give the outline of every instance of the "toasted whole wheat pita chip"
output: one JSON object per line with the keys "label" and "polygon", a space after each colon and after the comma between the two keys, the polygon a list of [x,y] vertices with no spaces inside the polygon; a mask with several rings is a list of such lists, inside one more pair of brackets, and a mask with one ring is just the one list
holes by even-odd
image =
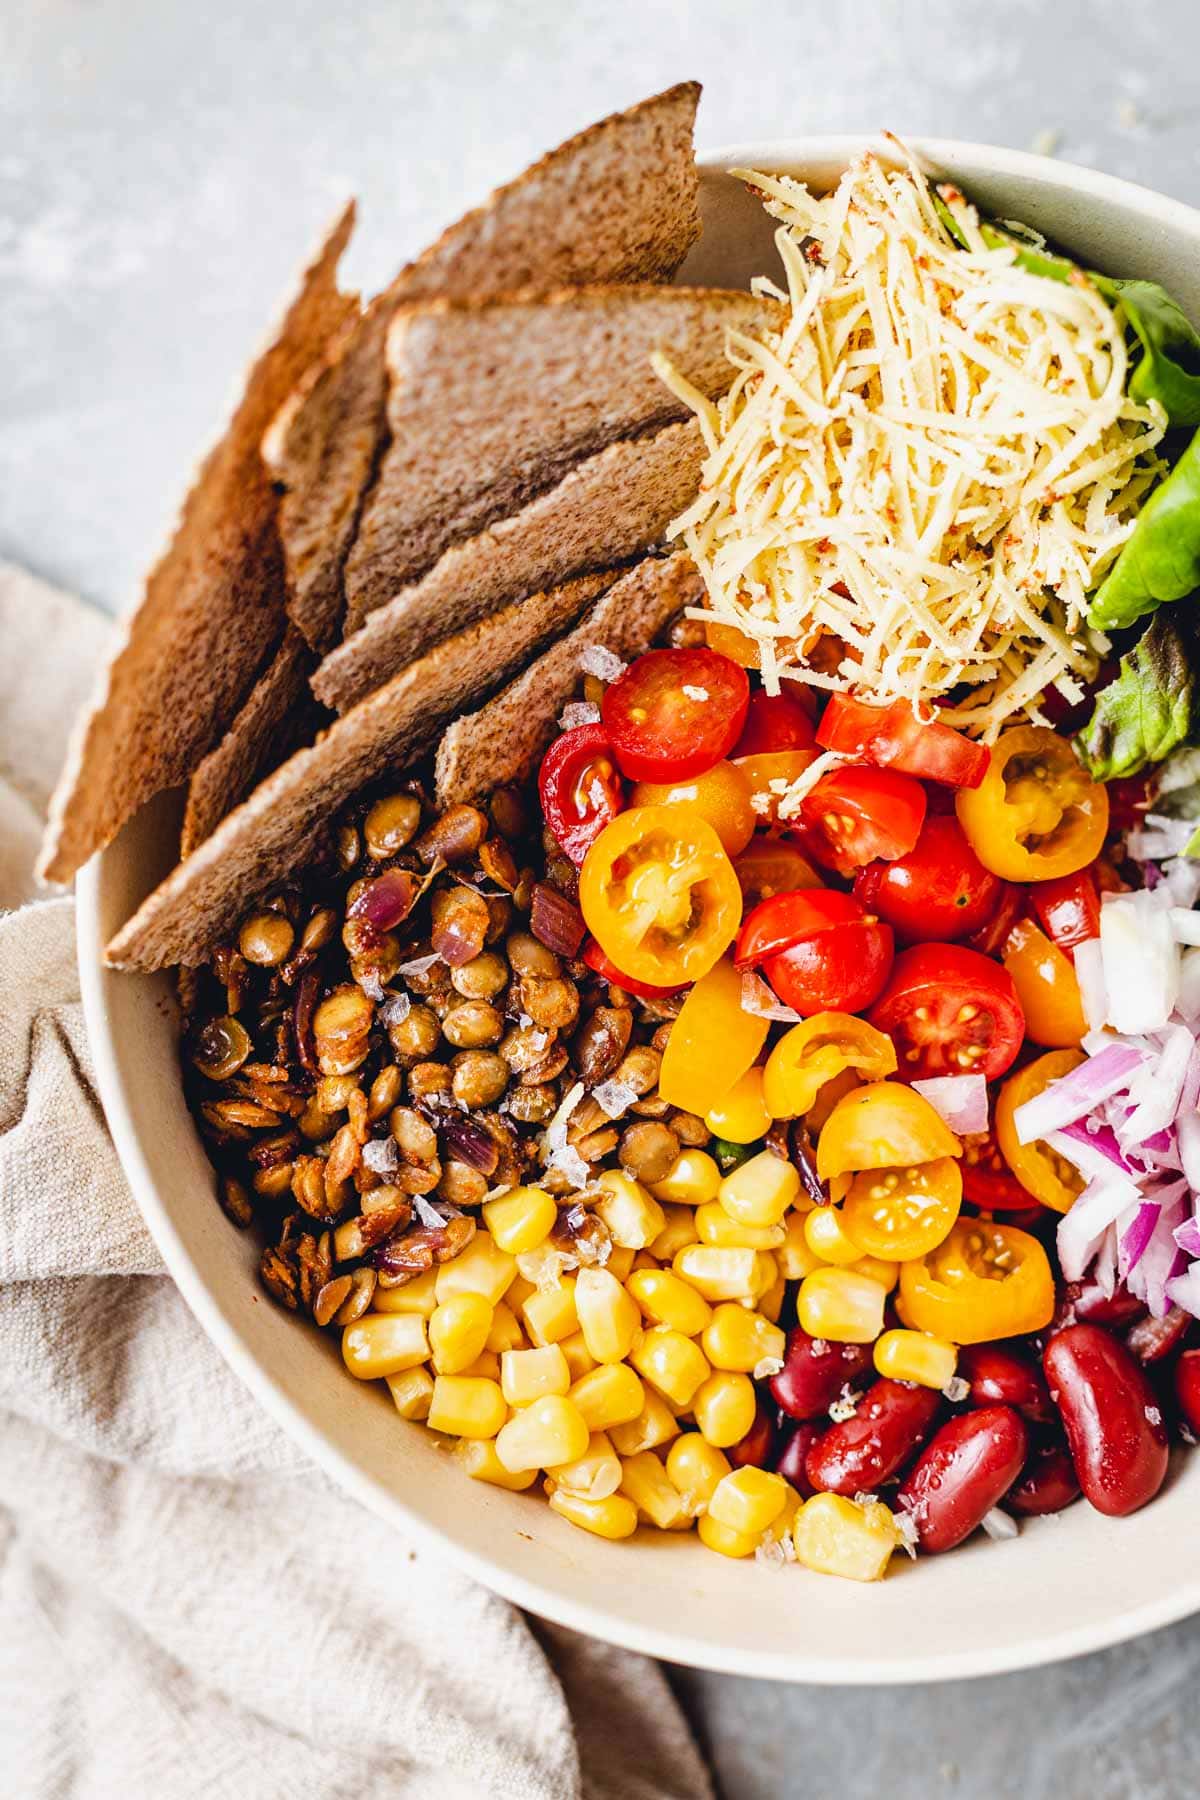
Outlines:
{"label": "toasted whole wheat pita chip", "polygon": [[686,82],[593,126],[549,154],[450,228],[374,301],[352,333],[317,374],[290,397],[264,442],[264,455],[287,490],[280,509],[292,617],[313,647],[323,651],[334,641],[342,615],[342,571],[386,431],[384,349],[387,332],[398,306],[439,296],[490,296],[524,287],[669,279],[700,231],[692,135],[700,88]]}
{"label": "toasted whole wheat pita chip", "polygon": [[528,660],[531,654],[574,622],[582,609],[613,580],[611,571],[583,578],[528,599],[450,639],[336,721],[312,746],[300,750],[273,773],[150,895],[108,946],[105,960],[114,967],[148,969],[201,962],[255,900],[297,872],[319,848],[339,809],[357,790],[392,769],[401,770],[430,748],[443,720],[495,688]]}
{"label": "toasted whole wheat pita chip", "polygon": [[520,596],[595,566],[609,566],[646,551],[662,539],[671,520],[696,497],[705,452],[701,430],[694,419],[633,440],[621,440],[575,467],[562,481],[515,514],[445,553],[426,576],[369,615],[362,629],[324,658],[313,679],[314,691],[325,704],[342,712],[431,645]]}
{"label": "toasted whole wheat pita chip", "polygon": [[626,285],[565,290],[548,297],[522,295],[481,302],[441,301],[398,313],[388,338],[390,441],[344,571],[349,627],[423,573],[448,547],[520,507],[561,478],[574,463],[613,442],[682,418],[687,410],[656,374],[650,358],[659,349],[701,393],[713,397],[728,388],[735,371],[725,352],[727,329],[753,331],[779,319],[779,303],[740,292]]}
{"label": "toasted whole wheat pita chip", "polygon": [[338,291],[336,266],[354,223],[354,205],[344,210],[302,279],[300,291],[250,372],[228,430],[207,456],[186,498],[169,546],[151,571],[88,709],[76,726],[51,807],[38,873],[45,881],[66,882],[154,794],[186,779],[231,723],[255,675],[281,638],[285,623],[283,562],[276,526],[277,498],[259,452],[263,430],[304,372],[358,312],[358,299]]}
{"label": "toasted whole wheat pita chip", "polygon": [[626,660],[644,652],[679,610],[703,602],[704,584],[689,554],[680,551],[667,559],[648,558],[623,576],[596,601],[573,630],[548,649],[478,712],[456,719],[440,740],[435,762],[436,795],[439,806],[473,801],[499,787],[528,779],[554,735],[559,711],[577,692],[581,676],[581,658],[590,646],[601,645]]}
{"label": "toasted whole wheat pita chip", "polygon": [[189,783],[181,837],[180,856],[185,859],[209,836],[223,818],[251,792],[265,773],[311,739],[327,714],[312,699],[308,681],[313,662],[312,653],[296,629],[289,625],[282,643],[262,677],[257,682],[219,744],[198,765]]}

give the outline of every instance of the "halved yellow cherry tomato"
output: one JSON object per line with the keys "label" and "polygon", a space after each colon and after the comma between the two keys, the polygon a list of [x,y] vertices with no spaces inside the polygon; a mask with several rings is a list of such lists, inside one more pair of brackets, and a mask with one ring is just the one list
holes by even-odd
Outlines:
{"label": "halved yellow cherry tomato", "polygon": [[712,825],[679,805],[630,808],[608,824],[587,852],[580,874],[579,903],[589,930],[618,970],[636,980],[662,987],[675,987],[706,974],[734,940],[742,915],[742,895],[734,870]]}
{"label": "halved yellow cherry tomato", "polygon": [[1041,1330],[1053,1316],[1055,1301],[1054,1280],[1046,1252],[1035,1237],[1016,1228],[979,1219],[959,1219],[945,1240],[927,1256],[901,1264],[898,1309],[902,1319],[909,1327],[958,1344],[974,1344]]}
{"label": "halved yellow cherry tomato", "polygon": [[863,1085],[856,1070],[848,1067],[825,1083],[806,1115],[805,1123],[810,1133],[815,1135],[820,1132],[842,1099]]}
{"label": "halved yellow cherry tomato", "polygon": [[992,749],[990,764],[979,788],[958,790],[956,813],[973,850],[987,869],[1006,880],[1033,882],[1069,875],[1092,861],[1101,849],[1107,831],[1109,806],[1105,786],[1092,781],[1079,763],[1068,740],[1045,726],[1020,726],[1003,733]]}
{"label": "halved yellow cherry tomato", "polygon": [[672,1025],[660,1070],[659,1094],[667,1103],[703,1117],[725,1100],[759,1055],[770,1027],[769,1021],[741,1007],[742,978],[730,958],[723,958],[695,983]]}
{"label": "halved yellow cherry tomato", "polygon": [[961,1155],[961,1145],[929,1102],[912,1088],[898,1083],[880,1080],[854,1090],[837,1104],[820,1132],[817,1149],[817,1171],[822,1180],[862,1170],[911,1166]]}
{"label": "halved yellow cherry tomato", "polygon": [[734,758],[734,765],[745,777],[753,797],[752,803],[757,821],[762,825],[778,823],[778,809],[787,789],[817,758],[820,753],[815,747],[761,752]]}
{"label": "halved yellow cherry tomato", "polygon": [[898,1060],[891,1039],[861,1019],[846,1013],[830,1011],[814,1015],[791,1028],[772,1049],[764,1071],[763,1094],[769,1112],[776,1120],[806,1115],[826,1082],[851,1067],[865,1080],[877,1080],[895,1072]]}
{"label": "halved yellow cherry tomato", "polygon": [[866,1171],[855,1176],[840,1212],[845,1232],[863,1253],[888,1261],[901,1262],[924,1256],[944,1241],[958,1217],[962,1198],[962,1180],[959,1162],[950,1156],[919,1165]]}
{"label": "halved yellow cherry tomato", "polygon": [[1059,1213],[1067,1212],[1083,1188],[1083,1181],[1074,1167],[1041,1140],[1026,1145],[1019,1142],[1014,1122],[1015,1109],[1042,1092],[1052,1081],[1060,1079],[1085,1060],[1079,1050],[1059,1049],[1038,1058],[1005,1081],[995,1107],[995,1133],[999,1148],[1013,1175],[1033,1198]]}
{"label": "halved yellow cherry tomato", "polygon": [[735,763],[723,760],[697,776],[671,783],[638,782],[633,789],[630,802],[634,806],[684,806],[709,823],[715,830],[727,854],[732,858],[744,849],[753,835],[759,817],[751,802],[753,789],[748,775]]}
{"label": "halved yellow cherry tomato", "polygon": [[1020,920],[1012,929],[1003,950],[1003,963],[1014,982],[1025,1018],[1026,1035],[1036,1044],[1059,1048],[1077,1045],[1087,1029],[1079,986],[1073,966],[1063,951],[1030,920]]}
{"label": "halved yellow cherry tomato", "polygon": [[753,1143],[766,1135],[772,1121],[764,1100],[762,1067],[756,1066],[746,1071],[716,1105],[705,1114],[705,1123],[715,1136],[727,1142],[742,1145]]}

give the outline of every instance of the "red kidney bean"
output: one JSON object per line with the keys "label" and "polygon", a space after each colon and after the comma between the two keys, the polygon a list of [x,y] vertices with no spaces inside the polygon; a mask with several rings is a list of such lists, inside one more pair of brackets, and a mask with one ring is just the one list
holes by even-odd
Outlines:
{"label": "red kidney bean", "polygon": [[1184,1351],[1175,1367],[1174,1376],[1174,1391],[1181,1418],[1194,1437],[1200,1438],[1200,1349],[1190,1349]]}
{"label": "red kidney bean", "polygon": [[822,1427],[818,1421],[810,1420],[795,1425],[776,1460],[775,1471],[791,1484],[804,1500],[810,1498],[815,1491],[808,1479],[805,1465],[808,1451],[815,1439],[820,1436]]}
{"label": "red kidney bean", "polygon": [[812,1338],[797,1326],[788,1335],[783,1369],[770,1378],[770,1390],[777,1404],[792,1418],[802,1420],[823,1415],[845,1386],[854,1383],[873,1363],[872,1347]]}
{"label": "red kidney bean", "polygon": [[1154,1364],[1168,1357],[1183,1341],[1193,1322],[1193,1316],[1180,1307],[1172,1307],[1164,1317],[1158,1318],[1148,1315],[1133,1325],[1125,1335],[1126,1346],[1142,1365]]}
{"label": "red kidney bean", "polygon": [[1147,1307],[1119,1283],[1110,1296],[1094,1281],[1068,1283],[1060,1289],[1054,1324],[1054,1330],[1078,1322],[1110,1325],[1117,1328],[1132,1324],[1147,1315]]}
{"label": "red kidney bean", "polygon": [[937,1390],[884,1378],[876,1382],[862,1398],[853,1417],[833,1424],[815,1439],[808,1452],[805,1465],[809,1483],[816,1489],[851,1497],[861,1491],[872,1491],[892,1477],[909,1461],[930,1431],[941,1407],[941,1397]]}
{"label": "red kidney bean", "polygon": [[730,1463],[735,1467],[752,1466],[765,1469],[770,1466],[775,1444],[776,1433],[774,1420],[760,1400],[754,1422],[744,1437],[726,1451]]}
{"label": "red kidney bean", "polygon": [[1001,1404],[1011,1406],[1031,1420],[1041,1423],[1053,1421],[1056,1415],[1041,1373],[1034,1364],[1010,1349],[994,1344],[964,1345],[959,1353],[956,1374],[970,1384],[969,1405],[976,1406]]}
{"label": "red kidney bean", "polygon": [[1075,1469],[1085,1497],[1099,1512],[1118,1517],[1132,1513],[1152,1499],[1162,1485],[1168,1466],[1167,1435],[1156,1397],[1144,1371],[1124,1345],[1097,1325],[1075,1324],[1051,1337],[1043,1358],[1049,1389],[1062,1417]]}
{"label": "red kidney bean", "polygon": [[1008,1493],[1004,1504],[1010,1511],[1026,1516],[1036,1516],[1059,1512],[1079,1497],[1080,1488],[1071,1457],[1065,1444],[1049,1443],[1036,1448],[1029,1457],[1017,1483]]}
{"label": "red kidney bean", "polygon": [[1012,1407],[997,1405],[961,1414],[942,1425],[900,1485],[897,1504],[912,1515],[921,1548],[932,1554],[952,1549],[970,1535],[1020,1476],[1029,1440],[1025,1423]]}

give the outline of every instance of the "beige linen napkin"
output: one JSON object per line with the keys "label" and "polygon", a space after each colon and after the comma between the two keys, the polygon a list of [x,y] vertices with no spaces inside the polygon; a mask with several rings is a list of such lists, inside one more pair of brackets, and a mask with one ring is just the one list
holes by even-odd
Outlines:
{"label": "beige linen napkin", "polygon": [[70,899],[26,903],[38,822],[107,626],[100,616],[19,571],[0,566],[0,906],[19,909],[0,917],[0,1756],[0,1788],[36,1800],[107,1800],[114,1795],[225,1799],[512,1796],[527,1800],[712,1800],[710,1782],[662,1673],[652,1662],[533,1621],[400,1537],[333,1487],[269,1421],[208,1344],[167,1276],[124,1184],[96,1097],[79,1004]]}

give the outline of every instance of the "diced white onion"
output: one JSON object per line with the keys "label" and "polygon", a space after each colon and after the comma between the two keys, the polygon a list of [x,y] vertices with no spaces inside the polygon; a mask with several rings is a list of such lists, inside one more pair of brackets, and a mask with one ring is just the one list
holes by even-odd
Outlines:
{"label": "diced white onion", "polygon": [[1121,1032],[1142,1033],[1160,1029],[1168,1023],[1178,993],[1180,976],[1180,949],[1174,938],[1169,911],[1154,903],[1146,890],[1134,894],[1106,895],[1101,911],[1100,932],[1110,1022]]}

